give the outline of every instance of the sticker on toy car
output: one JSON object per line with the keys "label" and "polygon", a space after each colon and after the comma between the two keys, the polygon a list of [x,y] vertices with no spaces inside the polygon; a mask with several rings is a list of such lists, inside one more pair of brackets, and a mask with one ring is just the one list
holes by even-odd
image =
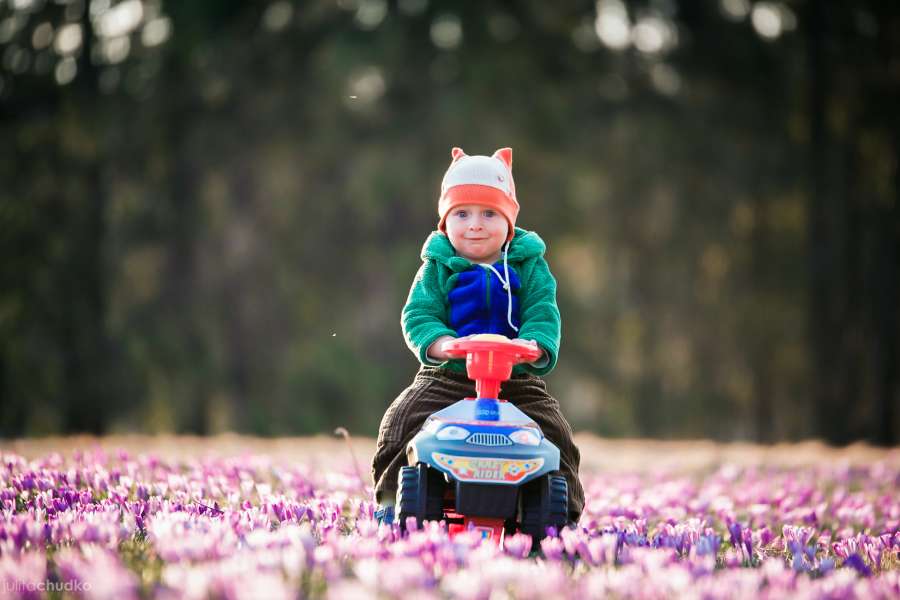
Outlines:
{"label": "sticker on toy car", "polygon": [[452,473],[458,480],[468,482],[505,483],[515,484],[530,474],[539,470],[544,464],[544,458],[537,458],[524,460],[457,456],[436,452],[432,452],[432,458],[437,464]]}

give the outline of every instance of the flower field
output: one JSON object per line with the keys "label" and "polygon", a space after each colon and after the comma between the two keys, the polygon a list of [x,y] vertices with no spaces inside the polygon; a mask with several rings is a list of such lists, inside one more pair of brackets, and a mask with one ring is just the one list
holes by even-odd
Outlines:
{"label": "flower field", "polygon": [[397,527],[376,525],[367,465],[372,441],[354,443],[355,463],[347,446],[327,439],[267,441],[230,437],[206,440],[174,438],[68,439],[0,444],[0,598],[462,598],[466,599],[619,597],[628,598],[900,598],[900,452],[858,447],[840,451],[810,444],[772,448],[697,443],[606,442],[580,437],[587,505],[578,527],[543,540],[540,552],[530,552],[530,537],[508,536],[502,550],[468,532],[451,541],[436,522],[402,536]]}

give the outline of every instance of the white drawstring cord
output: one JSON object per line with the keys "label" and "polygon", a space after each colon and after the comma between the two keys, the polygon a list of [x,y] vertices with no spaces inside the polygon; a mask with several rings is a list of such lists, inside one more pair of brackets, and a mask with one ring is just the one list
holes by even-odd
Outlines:
{"label": "white drawstring cord", "polygon": [[512,298],[510,281],[508,267],[507,256],[510,241],[507,241],[502,252],[503,256],[505,279],[493,265],[484,263],[478,263],[488,268],[495,273],[507,292],[508,298],[508,306],[507,317],[508,323],[513,330],[518,332],[519,328],[513,325],[511,318],[512,310]]}

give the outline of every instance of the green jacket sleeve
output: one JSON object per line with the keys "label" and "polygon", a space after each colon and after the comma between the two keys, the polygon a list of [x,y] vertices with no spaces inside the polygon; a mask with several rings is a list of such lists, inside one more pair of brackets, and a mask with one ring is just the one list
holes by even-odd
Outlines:
{"label": "green jacket sleeve", "polygon": [[518,338],[534,340],[547,354],[548,362],[539,367],[527,364],[522,365],[525,370],[539,376],[549,372],[556,366],[561,338],[561,319],[556,300],[557,284],[544,257],[537,257],[529,279],[521,288],[527,291],[520,299],[520,310],[521,324],[518,334]]}
{"label": "green jacket sleeve", "polygon": [[445,335],[457,337],[457,332],[448,327],[445,321],[447,313],[447,299],[441,290],[439,282],[439,264],[433,260],[425,260],[417,273],[410,290],[408,298],[401,315],[401,323],[404,337],[409,348],[423,365],[438,365],[444,363],[432,361],[426,354],[428,347],[438,338]]}

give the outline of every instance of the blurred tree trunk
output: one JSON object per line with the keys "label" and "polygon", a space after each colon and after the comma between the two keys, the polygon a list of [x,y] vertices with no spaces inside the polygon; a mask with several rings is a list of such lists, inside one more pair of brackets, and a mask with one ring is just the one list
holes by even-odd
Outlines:
{"label": "blurred tree trunk", "polygon": [[[900,275],[900,215],[897,208],[900,203],[900,176],[895,163],[893,182],[893,202],[884,208],[882,217],[877,227],[878,243],[876,275],[876,294],[874,306],[875,339],[876,407],[875,416],[876,422],[872,432],[874,441],[885,446],[892,446],[898,442],[895,428],[897,407],[900,402],[897,374],[899,368],[897,347],[898,335],[898,322],[897,313],[900,308],[900,299],[898,295],[898,279]],[[894,144],[895,161],[900,154],[900,138],[895,131]]]}
{"label": "blurred tree trunk", "polygon": [[825,117],[829,99],[830,86],[829,71],[832,67],[827,57],[828,23],[824,3],[819,0],[812,0],[807,7],[807,41],[809,88],[808,93],[810,125],[809,186],[808,202],[809,286],[808,332],[812,358],[812,404],[819,435],[832,444],[849,442],[848,419],[841,417],[841,400],[838,394],[837,380],[839,328],[835,318],[835,291],[832,285],[836,268],[834,235],[835,227],[834,193],[828,184],[828,165],[830,140]]}
{"label": "blurred tree trunk", "polygon": [[[248,265],[242,264],[236,271],[246,276],[246,280],[240,276],[231,279],[223,288],[224,294],[223,303],[229,313],[224,334],[224,339],[227,345],[227,355],[229,379],[228,384],[242,413],[251,403],[253,375],[253,353],[254,339],[252,333],[253,324],[247,321],[246,306],[250,300],[246,282],[253,279],[247,271]],[[251,204],[255,195],[252,170],[245,162],[232,168],[230,181],[234,196],[234,214],[236,222],[248,224],[252,222]]]}
{"label": "blurred tree trunk", "polygon": [[[774,416],[772,376],[771,370],[772,356],[771,339],[763,336],[750,337],[749,361],[753,376],[753,414],[756,442],[767,443],[774,441]],[[767,275],[770,257],[768,253],[768,226],[764,217],[768,209],[768,203],[764,191],[757,188],[754,192],[754,214],[759,215],[751,237],[751,277],[757,288],[749,293],[769,294],[769,279]]]}
{"label": "blurred tree trunk", "polygon": [[66,387],[63,391],[65,402],[64,425],[67,431],[102,434],[108,419],[106,411],[110,405],[110,389],[114,387],[106,379],[115,376],[107,369],[109,342],[106,335],[105,322],[107,299],[107,283],[103,247],[106,231],[105,219],[106,195],[102,184],[99,164],[94,162],[86,168],[88,188],[86,212],[80,214],[76,209],[68,213],[68,233],[73,241],[66,262],[68,266],[60,276],[64,278],[63,315],[61,329]]}
{"label": "blurred tree trunk", "polygon": [[[184,56],[170,51],[165,69],[168,86],[182,91],[178,94],[165,97],[166,150],[171,167],[169,177],[169,249],[161,298],[165,311],[165,324],[176,329],[163,345],[171,355],[161,358],[173,378],[180,378],[183,384],[179,391],[179,400],[187,405],[183,415],[178,418],[176,426],[181,430],[200,435],[209,435],[210,394],[206,369],[195,367],[207,365],[200,325],[196,321],[195,307],[198,302],[196,239],[201,228],[199,170],[190,142],[191,120],[201,114],[203,109],[196,97],[189,78],[190,67]],[[194,370],[185,371],[183,364],[195,364]]]}
{"label": "blurred tree trunk", "polygon": [[[862,438],[890,446],[896,442],[897,373],[898,305],[897,281],[900,276],[900,220],[897,215],[900,190],[897,162],[900,149],[896,111],[900,96],[891,71],[898,58],[896,35],[899,23],[893,3],[873,3],[860,9],[877,24],[877,35],[857,29],[852,11],[815,0],[808,5],[808,34],[810,126],[810,191],[808,211],[810,275],[809,317],[814,411],[818,418],[818,433],[831,443],[842,444]],[[830,135],[827,116],[832,109],[847,119],[839,134]],[[889,173],[873,163],[888,163]]]}
{"label": "blurred tree trunk", "polygon": [[[838,345],[835,349],[836,361],[836,406],[842,406],[845,414],[847,406],[858,405],[867,401],[863,383],[866,366],[866,352],[864,346],[865,318],[862,309],[865,291],[864,279],[866,267],[863,251],[863,208],[865,201],[859,191],[859,156],[857,143],[859,127],[855,107],[846,109],[850,115],[849,134],[840,141],[842,161],[840,170],[841,180],[836,186],[840,191],[836,216],[837,254],[840,258],[834,277],[837,284],[832,286],[836,314],[837,330],[834,338]],[[848,439],[860,439],[865,425],[861,419],[844,417],[840,419],[844,425]],[[843,102],[851,104],[846,93]]]}
{"label": "blurred tree trunk", "polygon": [[886,122],[894,128],[890,146],[893,156],[892,180],[886,198],[877,203],[876,222],[873,228],[877,237],[875,257],[873,317],[875,339],[873,368],[875,376],[875,402],[874,421],[870,436],[877,444],[892,446],[898,442],[896,428],[897,408],[900,403],[900,388],[897,375],[900,368],[897,346],[900,333],[898,283],[900,276],[900,163],[900,123],[890,121],[897,121],[896,108],[900,98],[900,89],[889,89],[882,99],[886,112]]}
{"label": "blurred tree trunk", "polygon": [[900,20],[895,3],[888,3],[887,15],[879,15],[880,32],[876,43],[886,81],[878,82],[882,92],[875,95],[878,101],[879,121],[886,131],[892,132],[889,147],[893,153],[891,180],[884,202],[879,203],[880,212],[875,230],[879,241],[876,254],[878,262],[875,281],[878,285],[873,319],[876,324],[876,399],[874,441],[889,447],[897,443],[897,409],[900,404],[898,341],[900,334],[898,280],[900,276],[900,120],[897,108],[900,103],[900,84],[896,75],[896,69],[900,56]]}
{"label": "blurred tree trunk", "polygon": [[[85,111],[78,116],[62,113],[61,119],[81,118],[75,127],[84,129],[94,145],[82,155],[70,158],[60,149],[54,158],[63,162],[57,166],[61,173],[67,171],[66,162],[75,162],[85,184],[85,190],[62,191],[67,253],[63,260],[63,268],[59,275],[61,279],[61,321],[59,325],[64,377],[62,426],[69,432],[103,433],[110,419],[108,413],[115,390],[115,374],[109,370],[110,344],[106,329],[108,285],[105,255],[107,194],[102,171],[106,153],[103,126],[106,117],[103,96],[99,90],[97,69],[92,60],[94,35],[88,7],[85,7],[81,22],[84,44],[77,63],[79,75],[73,84],[73,101]],[[63,140],[57,142],[65,148]]]}

